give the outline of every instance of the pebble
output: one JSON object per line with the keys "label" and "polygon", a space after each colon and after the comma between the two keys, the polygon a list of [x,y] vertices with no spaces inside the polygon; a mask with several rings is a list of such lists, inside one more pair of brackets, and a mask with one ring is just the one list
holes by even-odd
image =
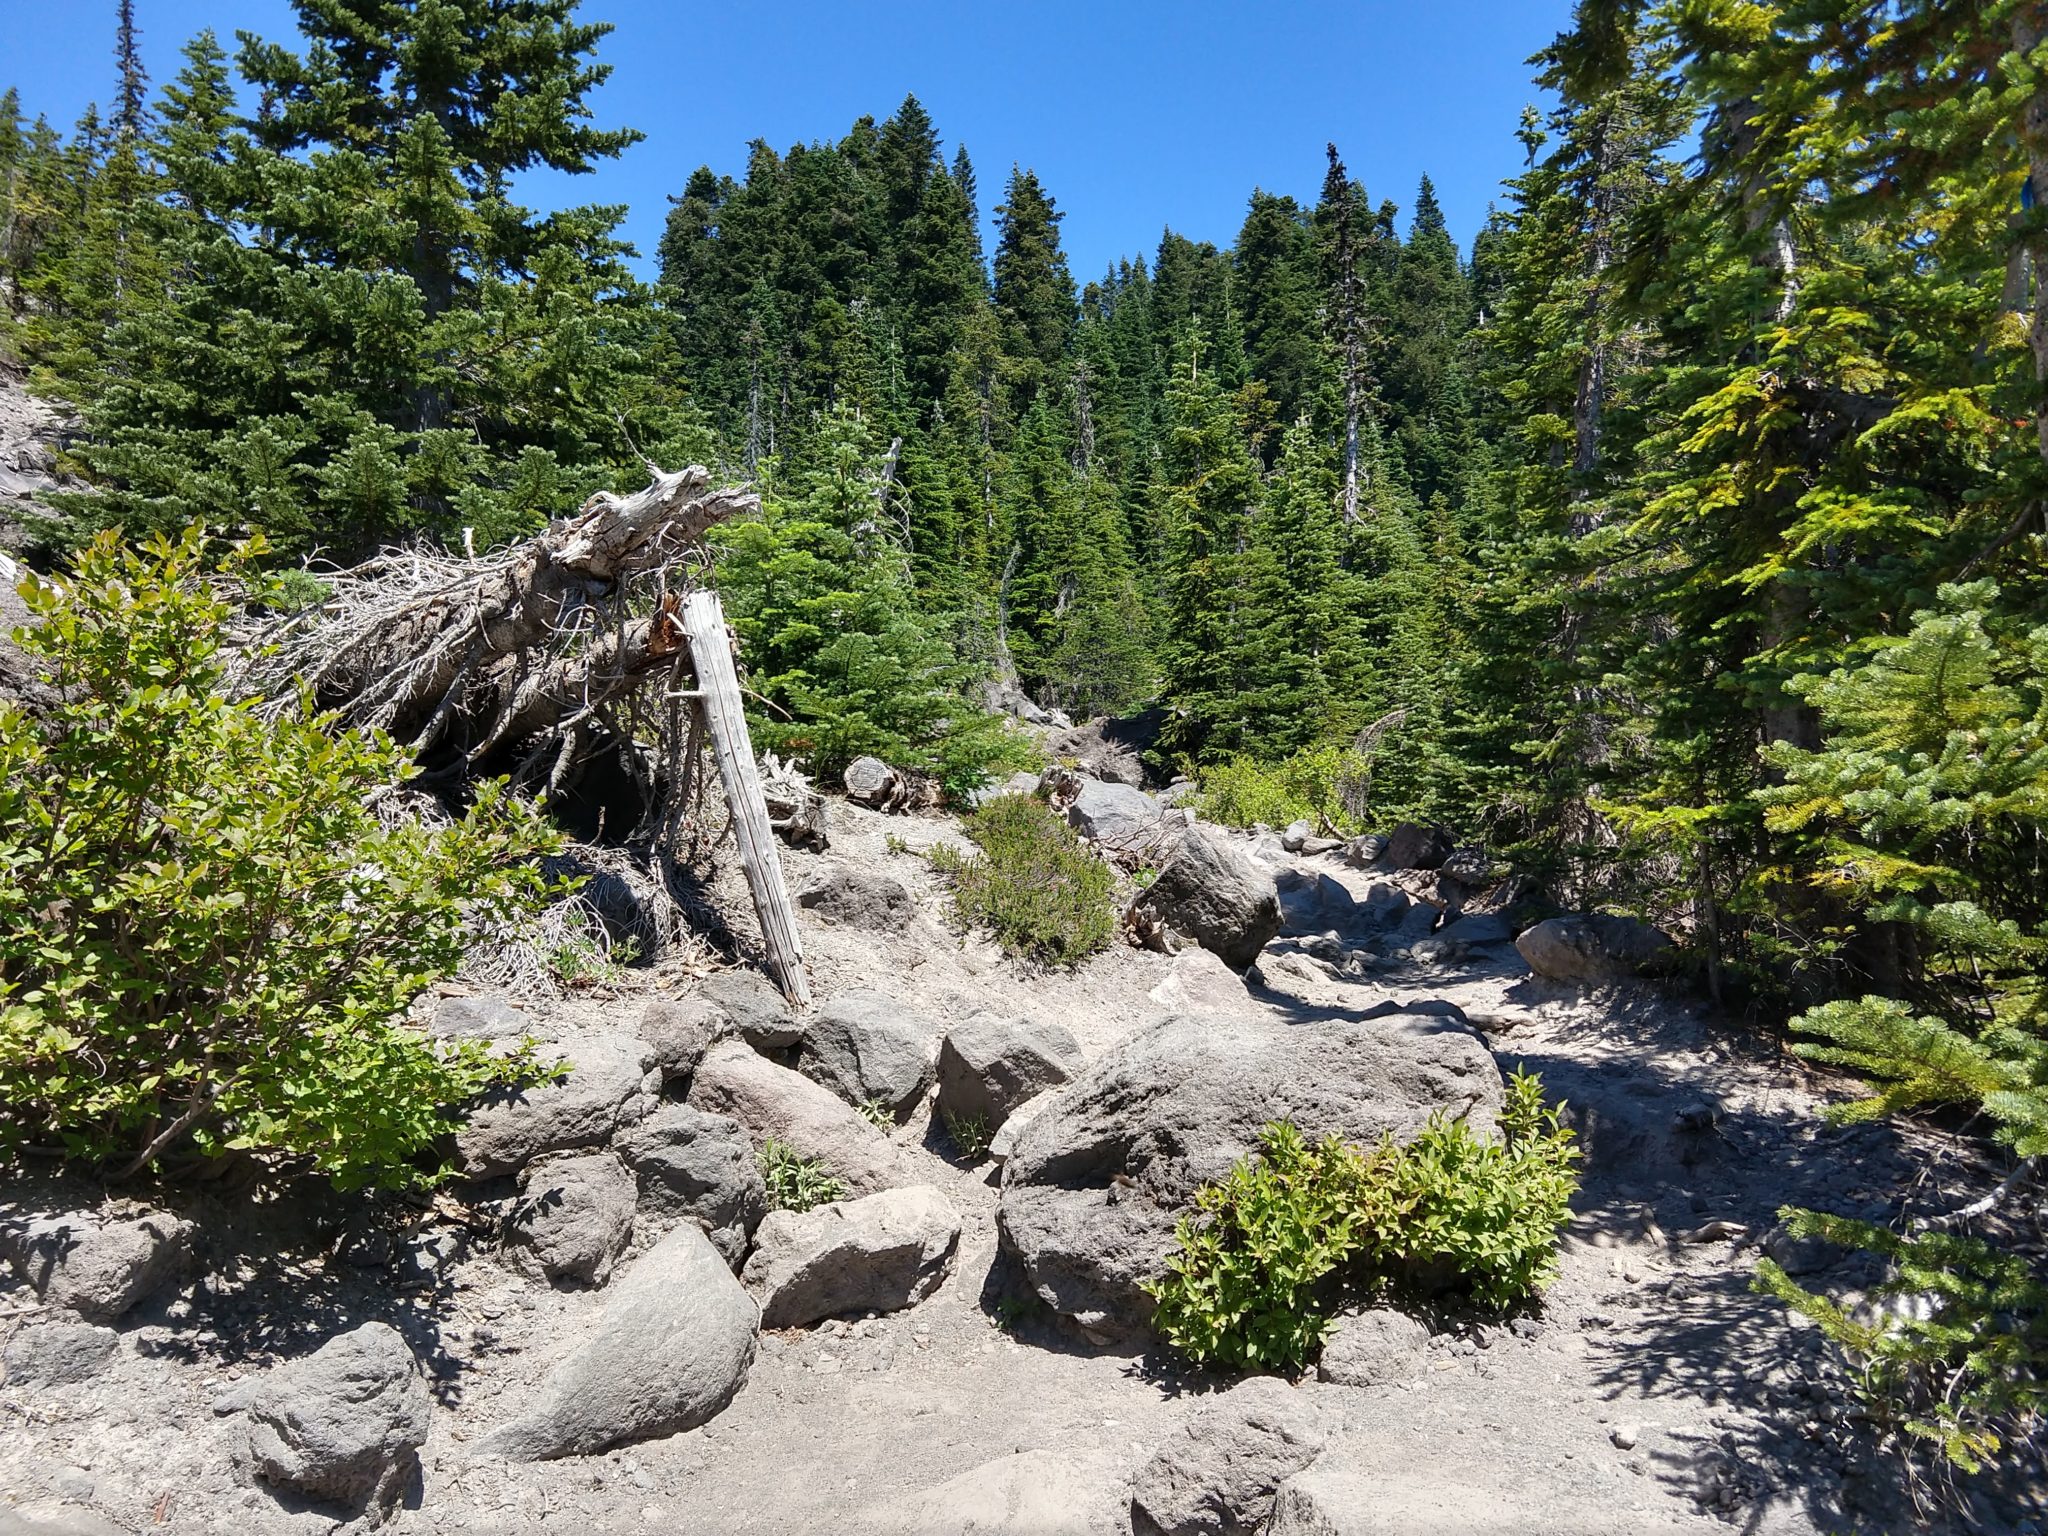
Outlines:
{"label": "pebble", "polygon": [[1610,1432],[1609,1439],[1616,1448],[1623,1450],[1630,1450],[1636,1448],[1640,1435],[1639,1427],[1633,1424],[1625,1424],[1614,1427]]}

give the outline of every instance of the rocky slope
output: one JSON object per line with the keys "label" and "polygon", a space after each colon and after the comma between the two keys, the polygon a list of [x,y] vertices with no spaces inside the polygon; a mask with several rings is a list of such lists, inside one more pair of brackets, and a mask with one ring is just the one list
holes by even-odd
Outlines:
{"label": "rocky slope", "polygon": [[[1450,879],[1215,833],[1219,861],[1264,881],[1282,926],[1242,979],[1201,949],[1176,956],[1119,946],[1071,972],[1033,973],[947,926],[943,891],[917,851],[961,836],[950,817],[884,815],[834,803],[829,851],[786,854],[820,1009],[797,1022],[745,972],[635,971],[568,1001],[456,993],[429,1002],[431,1027],[466,1034],[541,1033],[578,1064],[567,1085],[477,1115],[456,1147],[469,1176],[426,1203],[337,1201],[322,1191],[179,1193],[175,1221],[60,1183],[14,1185],[0,1241],[15,1265],[0,1289],[0,1532],[310,1533],[371,1524],[399,1532],[1196,1532],[1619,1532],[2012,1529],[2041,1514],[2020,1482],[1936,1513],[1915,1511],[1892,1468],[1860,1461],[1818,1339],[1747,1288],[1761,1246],[1809,1274],[1839,1262],[1773,1230],[1778,1206],[1806,1202],[1893,1216],[1910,1167],[1935,1180],[1972,1178],[1951,1148],[1818,1121],[1819,1085],[1656,984],[1539,979],[1496,914],[1443,912]],[[1135,1329],[1128,1286],[1175,1202],[1277,1114],[1357,1135],[1407,1127],[1438,1104],[1484,1119],[1513,1066],[1538,1070],[1583,1134],[1589,1162],[1557,1282],[1537,1309],[1504,1325],[1372,1314],[1345,1323],[1317,1379],[1236,1383],[1185,1371]],[[752,1146],[770,1134],[835,1163],[853,1198],[809,1215],[767,1214]],[[1006,1165],[961,1155],[941,1105],[982,1119]]]}

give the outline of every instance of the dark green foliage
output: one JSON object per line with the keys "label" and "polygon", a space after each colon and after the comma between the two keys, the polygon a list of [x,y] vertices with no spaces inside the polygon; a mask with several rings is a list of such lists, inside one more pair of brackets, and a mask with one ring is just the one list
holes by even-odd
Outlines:
{"label": "dark green foliage", "polygon": [[[559,844],[534,813],[487,784],[461,822],[439,831],[406,820],[385,827],[374,806],[409,774],[404,750],[294,713],[270,720],[239,696],[223,651],[232,610],[215,592],[198,532],[127,554],[106,537],[85,548],[63,589],[31,581],[20,589],[37,622],[17,635],[62,699],[40,720],[6,703],[0,710],[0,1148],[61,1151],[131,1171],[241,1150],[314,1168],[344,1184],[409,1184],[430,1175],[415,1159],[449,1128],[444,1111],[496,1085],[528,1085],[542,1075],[529,1052],[496,1058],[480,1043],[438,1044],[400,1022],[407,1003],[459,964],[470,924],[511,921],[538,902],[540,858]],[[243,576],[262,547],[247,545],[221,576]]]}
{"label": "dark green foliage", "polygon": [[1332,1137],[1312,1146],[1286,1121],[1266,1127],[1257,1158],[1238,1162],[1223,1181],[1197,1191],[1196,1214],[1177,1227],[1178,1251],[1151,1290],[1159,1303],[1156,1324],[1170,1345],[1196,1362],[1250,1370],[1299,1370],[1318,1352],[1330,1323],[1349,1298],[1442,1281],[1456,1284],[1489,1310],[1511,1308],[1538,1293],[1554,1272],[1556,1239],[1576,1190],[1578,1154],[1556,1108],[1545,1107],[1537,1078],[1519,1072],[1511,1079],[1498,1142],[1476,1138],[1464,1124],[1439,1114],[1405,1147],[1387,1139],[1369,1151]]}
{"label": "dark green foliage", "polygon": [[942,846],[932,851],[932,863],[952,881],[956,911],[963,925],[988,928],[1008,952],[1052,965],[1073,965],[1106,947],[1114,933],[1113,879],[1109,868],[1043,803],[1031,795],[1002,794],[990,801],[967,821],[967,831],[982,851],[969,857]]}
{"label": "dark green foliage", "polygon": [[855,757],[871,753],[905,769],[931,774],[956,796],[978,787],[1015,755],[1015,745],[1002,721],[970,705],[961,692],[968,674],[912,602],[905,556],[877,517],[872,437],[858,417],[846,409],[834,414],[800,500],[770,496],[761,518],[728,525],[716,533],[718,584],[743,652],[750,687],[762,705],[752,724],[761,745],[801,756],[818,774],[835,774]]}

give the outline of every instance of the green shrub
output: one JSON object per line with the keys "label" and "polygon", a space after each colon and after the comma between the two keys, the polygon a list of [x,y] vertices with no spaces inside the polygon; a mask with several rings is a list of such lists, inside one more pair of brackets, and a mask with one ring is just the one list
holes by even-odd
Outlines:
{"label": "green shrub", "polygon": [[992,1142],[993,1134],[986,1116],[978,1114],[945,1116],[944,1121],[948,1134],[958,1155],[969,1164],[979,1162],[986,1154]]}
{"label": "green shrub", "polygon": [[514,920],[539,901],[538,857],[558,844],[536,813],[486,785],[460,824],[434,831],[403,819],[384,826],[372,805],[410,773],[407,755],[383,737],[328,732],[307,706],[272,717],[229,695],[224,646],[233,609],[215,593],[216,579],[247,574],[261,546],[247,545],[215,573],[195,532],[127,554],[107,535],[85,549],[64,588],[30,582],[20,588],[37,621],[14,638],[43,664],[62,702],[39,718],[0,702],[0,1151],[50,1147],[138,1172],[164,1159],[245,1151],[303,1159],[344,1185],[402,1185],[427,1176],[408,1161],[448,1128],[443,1107],[542,1075],[529,1052],[494,1060],[482,1044],[440,1045],[397,1021],[411,998],[460,963],[468,921]]}
{"label": "green shrub", "polygon": [[1386,1139],[1369,1151],[1332,1137],[1312,1146],[1286,1121],[1265,1128],[1257,1158],[1240,1161],[1223,1180],[1196,1192],[1196,1216],[1180,1221],[1167,1272],[1149,1287],[1158,1304],[1155,1323],[1169,1344],[1197,1363],[1260,1370],[1297,1370],[1315,1355],[1336,1312],[1356,1295],[1380,1296],[1412,1284],[1454,1282],[1487,1309],[1506,1309],[1537,1293],[1554,1274],[1556,1237],[1577,1184],[1573,1135],[1544,1103],[1537,1078],[1518,1072],[1509,1082],[1499,1141],[1481,1141],[1465,1124],[1438,1113],[1407,1146]]}
{"label": "green shrub", "polygon": [[830,1172],[823,1160],[804,1156],[791,1146],[773,1137],[763,1140],[757,1154],[757,1161],[763,1176],[770,1208],[800,1213],[845,1198],[849,1192],[845,1182]]}
{"label": "green shrub", "polygon": [[1110,871],[1044,803],[1029,795],[1001,795],[966,820],[966,831],[982,851],[969,857],[944,846],[932,849],[931,862],[952,880],[956,910],[962,924],[987,927],[1009,953],[1053,964],[1074,964],[1106,947],[1114,935],[1113,878]]}
{"label": "green shrub", "polygon": [[1200,770],[1194,808],[1205,819],[1244,829],[1259,824],[1278,828],[1303,819],[1344,836],[1363,829],[1345,806],[1345,786],[1366,773],[1366,759],[1336,744],[1305,748],[1281,762],[1266,762],[1244,754]]}

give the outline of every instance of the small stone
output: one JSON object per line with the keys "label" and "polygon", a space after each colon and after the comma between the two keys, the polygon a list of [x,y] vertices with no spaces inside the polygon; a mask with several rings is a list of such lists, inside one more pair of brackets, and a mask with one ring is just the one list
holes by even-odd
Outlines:
{"label": "small stone", "polygon": [[111,1329],[90,1324],[53,1321],[25,1326],[6,1341],[4,1352],[5,1379],[9,1384],[50,1386],[75,1384],[88,1380],[104,1372],[118,1345],[119,1336]]}
{"label": "small stone", "polygon": [[1625,1451],[1634,1449],[1640,1437],[1640,1430],[1637,1425],[1630,1423],[1615,1426],[1610,1432],[1609,1437],[1612,1444],[1617,1448]]}

